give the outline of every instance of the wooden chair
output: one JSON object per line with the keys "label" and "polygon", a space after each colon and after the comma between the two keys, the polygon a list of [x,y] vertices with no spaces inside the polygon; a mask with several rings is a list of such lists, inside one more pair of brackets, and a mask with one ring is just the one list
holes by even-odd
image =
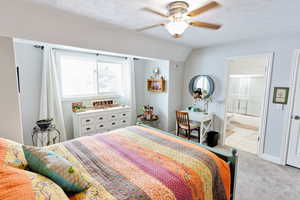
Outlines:
{"label": "wooden chair", "polygon": [[186,137],[188,137],[189,140],[191,136],[191,132],[195,130],[198,131],[198,141],[200,144],[200,123],[194,122],[189,120],[189,116],[187,112],[177,111],[176,110],[176,114],[177,130],[177,136],[179,136],[180,130],[181,129],[185,131]]}

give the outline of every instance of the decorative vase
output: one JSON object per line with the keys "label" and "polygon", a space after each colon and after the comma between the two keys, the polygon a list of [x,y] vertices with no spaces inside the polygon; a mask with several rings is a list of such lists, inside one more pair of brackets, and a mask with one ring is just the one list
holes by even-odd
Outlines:
{"label": "decorative vase", "polygon": [[45,130],[49,128],[49,127],[52,123],[52,119],[48,119],[44,120],[39,120],[36,122],[37,126],[42,130]]}

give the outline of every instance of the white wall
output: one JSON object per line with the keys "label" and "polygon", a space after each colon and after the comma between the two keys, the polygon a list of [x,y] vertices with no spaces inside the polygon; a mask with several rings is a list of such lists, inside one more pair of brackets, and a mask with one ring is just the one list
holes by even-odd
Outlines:
{"label": "white wall", "polygon": [[40,95],[41,87],[42,65],[42,56],[43,50],[36,48],[31,44],[21,43],[15,43],[16,61],[17,66],[19,66],[20,76],[20,83],[21,89],[20,98],[21,104],[22,122],[24,142],[25,144],[30,145],[32,144],[31,133],[36,121],[39,119]]}
{"label": "white wall", "polygon": [[288,87],[289,83],[294,50],[300,47],[300,38],[296,35],[285,35],[287,36],[267,39],[255,40],[234,43],[230,44],[207,48],[195,50],[192,52],[186,62],[184,77],[183,100],[183,105],[187,106],[192,103],[192,99],[188,92],[188,82],[194,75],[201,74],[211,75],[214,79],[216,83],[216,89],[213,103],[210,104],[210,111],[216,112],[218,129],[222,130],[222,125],[224,113],[225,82],[226,64],[226,59],[229,57],[262,54],[273,52],[275,53],[274,60],[274,64],[272,78],[272,88],[268,114],[267,126],[264,153],[267,154],[275,159],[279,160],[284,149],[282,143],[287,133],[285,128],[288,118],[286,106],[283,110],[279,106],[272,103],[273,87],[278,86]]}
{"label": "white wall", "polygon": [[134,60],[135,81],[136,99],[136,109],[137,115],[140,114],[141,114],[141,106],[145,104],[145,103],[146,83],[144,82],[146,81],[145,74],[145,70],[146,60],[142,59],[137,59],[139,60]]}
{"label": "white wall", "polygon": [[[154,112],[159,115],[160,121],[159,128],[165,130],[169,130],[169,108],[168,104],[169,100],[169,84],[170,86],[169,79],[169,68],[170,64],[169,61],[159,60],[141,60],[143,59],[135,61],[135,69],[136,77],[135,81],[136,87],[136,96],[137,112],[139,113],[141,105],[150,105],[154,107]],[[165,92],[159,93],[147,92],[147,79],[152,75],[155,68],[159,68],[161,76],[162,74],[166,81],[166,87]]]}
{"label": "white wall", "polygon": [[73,120],[72,113],[73,115],[72,108],[72,102],[70,101],[66,101],[62,102],[63,113],[65,125],[66,133],[66,137],[68,140],[73,138]]}
{"label": "white wall", "polygon": [[79,47],[88,49],[108,51],[116,53],[122,53],[137,56],[165,59],[173,59],[177,61],[184,61],[189,53],[191,49],[171,42],[159,39],[148,37],[134,31],[125,30],[121,28],[117,28],[99,21],[94,20],[87,17],[77,15],[43,5],[19,0],[10,0],[1,3],[0,10],[0,35],[24,39],[51,43],[69,46]]}
{"label": "white wall", "polygon": [[176,129],[176,110],[182,109],[182,95],[183,83],[184,63],[182,62],[178,62],[172,61],[170,62],[169,79],[169,99],[168,103],[169,109],[169,126],[167,130],[172,131]]}
{"label": "white wall", "polygon": [[17,87],[16,66],[15,61],[14,44],[12,38],[0,37],[0,67],[1,71],[0,76],[0,95],[1,93],[0,100],[1,111],[0,120],[0,137],[10,139],[23,144],[22,129],[21,120],[20,107],[19,96]]}

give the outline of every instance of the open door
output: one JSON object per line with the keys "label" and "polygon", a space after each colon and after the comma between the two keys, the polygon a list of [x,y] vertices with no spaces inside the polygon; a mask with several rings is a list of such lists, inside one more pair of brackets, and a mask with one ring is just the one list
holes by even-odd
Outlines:
{"label": "open door", "polygon": [[290,135],[288,153],[287,160],[287,164],[296,167],[300,168],[300,72],[299,68],[300,62],[300,50],[298,53],[298,59],[294,81],[294,91],[292,112],[290,128]]}
{"label": "open door", "polygon": [[226,78],[227,86],[226,93],[224,122],[223,137],[223,144],[229,146],[236,148],[236,149],[262,156],[264,147],[264,140],[266,125],[268,103],[269,103],[271,75],[273,55],[271,52],[270,54],[266,54],[245,56],[228,58],[227,63],[228,70]]}

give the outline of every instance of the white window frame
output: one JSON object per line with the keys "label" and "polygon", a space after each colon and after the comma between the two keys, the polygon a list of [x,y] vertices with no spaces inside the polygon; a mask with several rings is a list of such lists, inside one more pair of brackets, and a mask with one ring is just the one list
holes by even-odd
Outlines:
{"label": "white window frame", "polygon": [[[98,81],[99,69],[98,64],[102,62],[109,63],[115,63],[122,64],[123,67],[126,63],[126,58],[119,57],[115,56],[110,56],[98,55],[95,53],[88,53],[72,51],[55,49],[55,60],[57,68],[57,71],[59,75],[60,93],[61,93],[62,101],[77,101],[95,99],[102,99],[111,98],[116,99],[120,98],[120,94],[113,92],[104,92],[100,93],[99,90],[99,79]],[[63,93],[62,86],[62,77],[60,61],[60,57],[63,56],[67,56],[65,55],[84,57],[88,59],[94,59],[96,64],[97,75],[97,79],[96,83],[97,87],[97,93],[94,95],[85,95],[71,96],[65,97]]]}

